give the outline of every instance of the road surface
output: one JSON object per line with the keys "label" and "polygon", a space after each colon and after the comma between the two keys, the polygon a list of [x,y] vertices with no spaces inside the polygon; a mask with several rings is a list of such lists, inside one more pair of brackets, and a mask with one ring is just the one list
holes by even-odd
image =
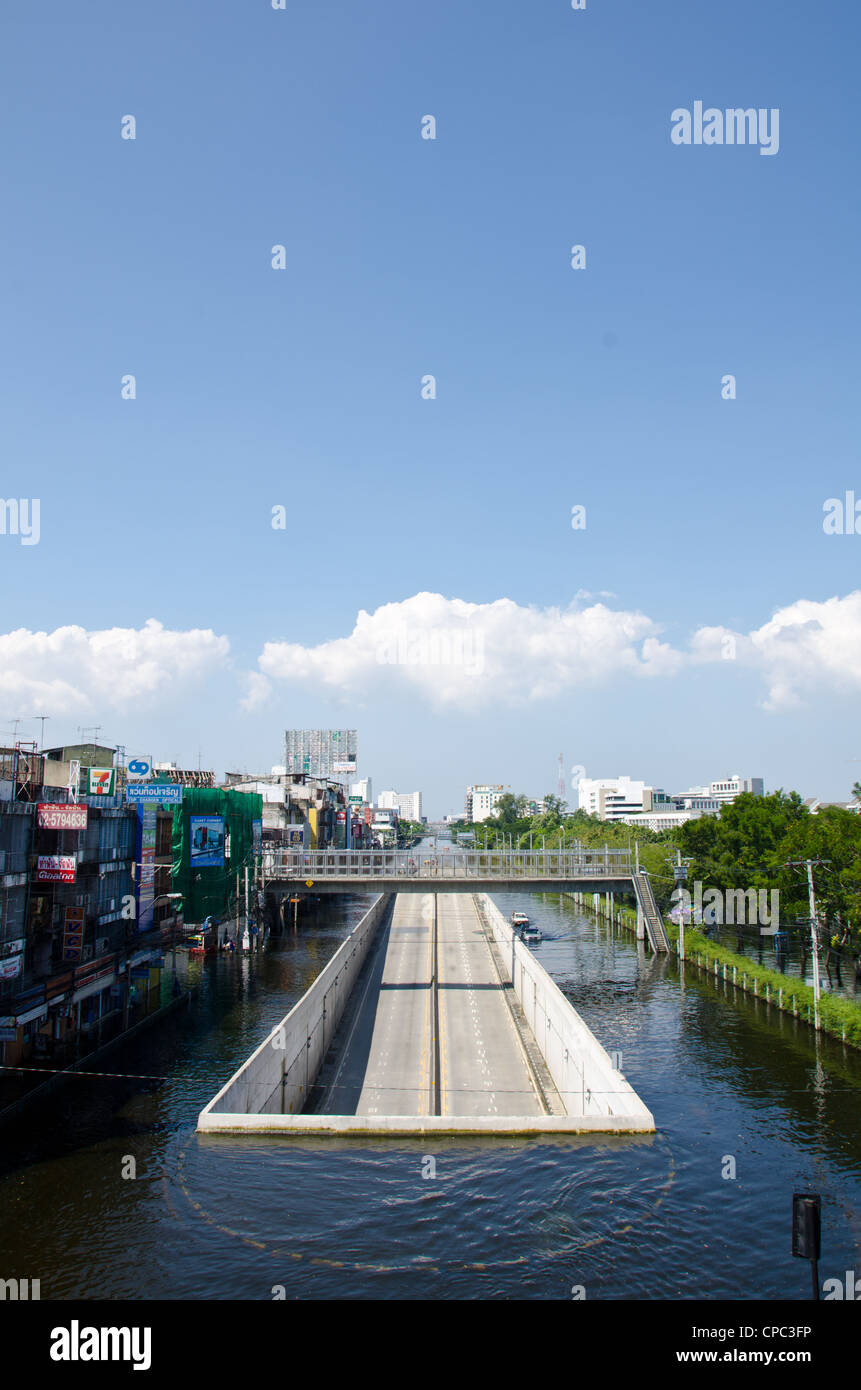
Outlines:
{"label": "road surface", "polygon": [[471,895],[404,894],[396,896],[390,923],[383,930],[356,985],[313,1093],[312,1108],[318,1113],[409,1116],[434,1114],[460,1116],[531,1115],[546,1113]]}

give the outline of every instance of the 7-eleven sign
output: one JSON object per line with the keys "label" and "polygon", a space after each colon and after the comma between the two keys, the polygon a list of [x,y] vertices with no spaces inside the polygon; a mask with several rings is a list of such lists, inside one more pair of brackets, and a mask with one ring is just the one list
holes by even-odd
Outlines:
{"label": "7-eleven sign", "polygon": [[107,769],[89,768],[88,773],[88,794],[94,796],[109,796],[114,794],[115,769],[111,768]]}

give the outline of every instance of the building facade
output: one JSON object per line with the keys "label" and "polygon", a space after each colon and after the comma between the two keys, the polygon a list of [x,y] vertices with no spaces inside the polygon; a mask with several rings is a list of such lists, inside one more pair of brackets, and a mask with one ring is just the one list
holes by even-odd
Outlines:
{"label": "building facade", "polygon": [[662,821],[659,828],[666,829],[701,815],[719,814],[722,806],[730,803],[744,792],[760,796],[764,794],[762,778],[744,778],[734,775],[682,793],[669,795],[661,788],[656,788],[626,776],[609,779],[581,779],[578,785],[580,809],[603,820],[617,820],[627,823],[647,823],[656,829],[658,820]]}
{"label": "building facade", "polygon": [[422,797],[420,792],[406,793],[400,793],[393,790],[379,793],[377,805],[382,809],[392,809],[397,811],[400,819],[420,822],[422,815]]}
{"label": "building facade", "polygon": [[482,822],[494,813],[496,805],[504,792],[504,787],[500,784],[482,784],[468,787],[466,792],[465,809],[465,818],[467,822],[474,823]]}
{"label": "building facade", "polygon": [[0,1059],[9,1067],[26,1061],[61,1066],[99,1046],[159,1005],[162,955],[161,930],[153,910],[159,893],[156,870],[159,811],[152,807],[150,846],[141,854],[139,808],[126,803],[114,749],[88,745],[36,754],[33,748],[21,745],[0,751]]}

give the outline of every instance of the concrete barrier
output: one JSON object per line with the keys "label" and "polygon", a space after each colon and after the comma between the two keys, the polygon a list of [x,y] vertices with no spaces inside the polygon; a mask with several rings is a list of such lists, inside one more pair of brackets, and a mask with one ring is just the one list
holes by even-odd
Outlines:
{"label": "concrete barrier", "polygon": [[297,1136],[383,1135],[521,1135],[591,1133],[653,1133],[654,1118],[619,1071],[614,1069],[608,1054],[485,894],[476,898],[503,959],[503,963],[567,1112],[564,1116],[399,1116],[304,1114],[302,1110],[390,900],[381,896],[332,958],[310,989],[198,1116],[198,1131],[223,1134],[274,1133]]}
{"label": "concrete barrier", "polygon": [[620,1115],[613,1118],[598,1114],[578,1117],[538,1115],[532,1117],[502,1116],[396,1116],[308,1114],[287,1115],[221,1114],[205,1111],[199,1117],[198,1130],[210,1134],[280,1134],[284,1136],[326,1139],[348,1136],[383,1137],[395,1135],[431,1138],[458,1136],[504,1136],[515,1137],[586,1134],[651,1134],[655,1124],[637,1116]]}
{"label": "concrete barrier", "polygon": [[630,1128],[654,1130],[653,1116],[621,1073],[613,1067],[611,1058],[547,973],[517,935],[490,898],[484,894],[478,896],[479,907],[499,949],[506,978],[512,985],[569,1117],[631,1121]]}
{"label": "concrete barrier", "polygon": [[381,896],[362,918],[305,994],[201,1112],[198,1123],[199,1130],[221,1127],[209,1121],[220,1116],[289,1116],[301,1111],[340,1021],[343,1010],[390,900],[388,896]]}

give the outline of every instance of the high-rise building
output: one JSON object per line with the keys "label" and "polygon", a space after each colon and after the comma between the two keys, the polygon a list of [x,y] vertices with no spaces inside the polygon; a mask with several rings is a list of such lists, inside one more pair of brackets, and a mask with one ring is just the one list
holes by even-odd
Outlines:
{"label": "high-rise building", "polygon": [[504,791],[503,785],[483,784],[468,787],[466,793],[465,818],[468,822],[482,822],[493,814],[497,803]]}
{"label": "high-rise building", "polygon": [[421,793],[417,791],[412,793],[400,793],[393,790],[380,792],[377,803],[380,808],[397,810],[400,818],[417,822],[421,821]]}
{"label": "high-rise building", "polygon": [[285,734],[285,765],[288,773],[325,777],[337,776],[356,772],[357,750],[356,730],[317,730],[288,730]]}

